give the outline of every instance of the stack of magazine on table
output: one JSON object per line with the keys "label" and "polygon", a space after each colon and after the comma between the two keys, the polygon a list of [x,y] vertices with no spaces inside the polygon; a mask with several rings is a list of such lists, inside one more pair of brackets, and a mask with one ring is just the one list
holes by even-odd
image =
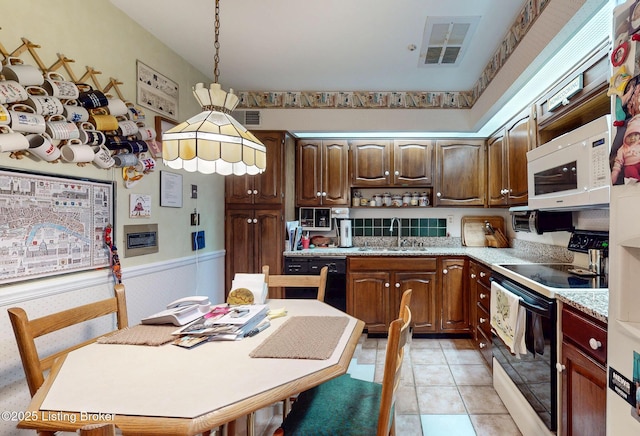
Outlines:
{"label": "stack of magazine on table", "polygon": [[172,333],[178,336],[173,344],[187,348],[190,348],[194,346],[207,341],[224,340],[238,340],[243,338],[251,331],[264,321],[266,321],[268,310],[268,306],[264,304],[235,306],[223,305],[213,307],[209,313],[182,327]]}

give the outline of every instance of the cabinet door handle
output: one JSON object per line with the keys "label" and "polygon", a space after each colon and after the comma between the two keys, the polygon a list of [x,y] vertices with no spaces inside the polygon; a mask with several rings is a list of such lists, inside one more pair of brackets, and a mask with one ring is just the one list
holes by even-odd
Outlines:
{"label": "cabinet door handle", "polygon": [[440,192],[437,192],[436,195],[439,199],[442,195]]}
{"label": "cabinet door handle", "polygon": [[255,195],[259,194],[258,193],[258,190],[255,190],[254,188],[253,193]]}
{"label": "cabinet door handle", "polygon": [[400,288],[401,284],[400,286],[400,283],[396,282],[395,285],[396,288]]}
{"label": "cabinet door handle", "polygon": [[484,342],[480,342],[479,344],[479,348],[482,349],[483,349],[487,346],[486,345]]}
{"label": "cabinet door handle", "polygon": [[258,222],[259,221],[255,218],[254,217],[253,222],[254,224]]}
{"label": "cabinet door handle", "polygon": [[445,269],[441,272],[444,274],[448,274],[448,270],[446,269]]}
{"label": "cabinet door handle", "polygon": [[480,277],[483,278],[487,275],[486,274],[485,272],[480,272]]}
{"label": "cabinet door handle", "polygon": [[479,320],[480,323],[483,324],[487,321],[487,319],[482,317],[480,317]]}
{"label": "cabinet door handle", "polygon": [[390,285],[387,281],[384,286],[387,288],[391,287],[390,286]]}
{"label": "cabinet door handle", "polygon": [[476,278],[476,274],[474,273],[472,273],[471,276],[472,279],[475,279]]}
{"label": "cabinet door handle", "polygon": [[589,346],[594,350],[595,350],[599,349],[602,345],[602,343],[594,338],[590,338],[589,341]]}
{"label": "cabinet door handle", "polygon": [[389,174],[389,171],[385,171],[384,174],[386,176],[390,175]]}
{"label": "cabinet door handle", "polygon": [[251,223],[252,221],[253,220],[249,218],[248,220],[247,218],[247,223]]}
{"label": "cabinet door handle", "polygon": [[394,174],[395,176],[399,176],[400,172],[399,174],[399,171],[395,171]]}
{"label": "cabinet door handle", "polygon": [[316,195],[314,196],[319,197],[322,195],[320,191],[316,192]]}
{"label": "cabinet door handle", "polygon": [[484,293],[480,293],[479,296],[480,299],[485,299],[487,296],[488,295]]}
{"label": "cabinet door handle", "polygon": [[559,362],[556,363],[556,368],[557,372],[561,373],[562,372],[566,369],[565,365],[563,365]]}
{"label": "cabinet door handle", "polygon": [[326,192],[322,192],[322,197],[326,197],[327,195],[327,193]]}

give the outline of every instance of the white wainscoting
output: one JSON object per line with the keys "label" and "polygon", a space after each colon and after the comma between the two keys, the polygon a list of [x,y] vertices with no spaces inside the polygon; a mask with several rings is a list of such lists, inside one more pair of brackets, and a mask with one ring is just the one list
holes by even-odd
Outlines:
{"label": "white wainscoting", "polygon": [[[21,412],[28,406],[30,398],[12,328],[7,313],[8,308],[18,306],[24,308],[28,315],[33,318],[110,297],[113,293],[113,280],[108,269],[90,272],[64,275],[60,277],[0,286],[0,411]],[[189,295],[207,295],[214,304],[224,302],[224,250],[199,255],[123,269],[122,280],[126,288],[129,325],[137,325],[142,317],[164,309],[168,302]],[[38,344],[44,352],[53,351],[112,330],[116,327],[115,317],[104,319],[69,328],[47,336],[44,342]],[[0,435],[33,435],[33,431],[18,430],[14,427],[17,423],[1,419],[0,424]]]}

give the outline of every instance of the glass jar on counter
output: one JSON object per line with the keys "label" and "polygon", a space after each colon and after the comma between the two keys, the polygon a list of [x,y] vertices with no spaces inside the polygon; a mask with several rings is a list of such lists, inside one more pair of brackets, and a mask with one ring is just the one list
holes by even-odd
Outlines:
{"label": "glass jar on counter", "polygon": [[402,205],[402,196],[398,194],[394,195],[393,195],[391,199],[392,205],[394,207],[401,207]]}
{"label": "glass jar on counter", "polygon": [[381,194],[374,194],[373,197],[374,205],[378,207],[382,206],[383,198]]}
{"label": "glass jar on counter", "polygon": [[420,206],[424,207],[429,205],[429,199],[428,194],[427,192],[423,192],[420,194],[419,201],[419,206]]}
{"label": "glass jar on counter", "polygon": [[384,193],[382,197],[383,205],[389,207],[392,205],[392,201],[391,194],[387,192],[385,193]]}
{"label": "glass jar on counter", "polygon": [[360,206],[360,202],[361,194],[359,191],[354,191],[353,193],[352,202],[352,206],[356,207]]}
{"label": "glass jar on counter", "polygon": [[402,197],[402,206],[409,206],[412,198],[411,193],[407,192],[405,192]]}
{"label": "glass jar on counter", "polygon": [[419,202],[419,194],[416,192],[415,191],[412,195],[410,202],[410,205],[413,206],[418,206]]}

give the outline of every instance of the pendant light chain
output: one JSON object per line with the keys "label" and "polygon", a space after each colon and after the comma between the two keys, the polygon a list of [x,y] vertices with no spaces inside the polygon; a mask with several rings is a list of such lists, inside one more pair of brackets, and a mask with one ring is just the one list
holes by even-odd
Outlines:
{"label": "pendant light chain", "polygon": [[219,51],[220,47],[219,40],[220,20],[219,15],[219,0],[215,0],[215,40],[214,45],[215,49],[214,64],[214,83],[219,83],[218,78],[219,80]]}

